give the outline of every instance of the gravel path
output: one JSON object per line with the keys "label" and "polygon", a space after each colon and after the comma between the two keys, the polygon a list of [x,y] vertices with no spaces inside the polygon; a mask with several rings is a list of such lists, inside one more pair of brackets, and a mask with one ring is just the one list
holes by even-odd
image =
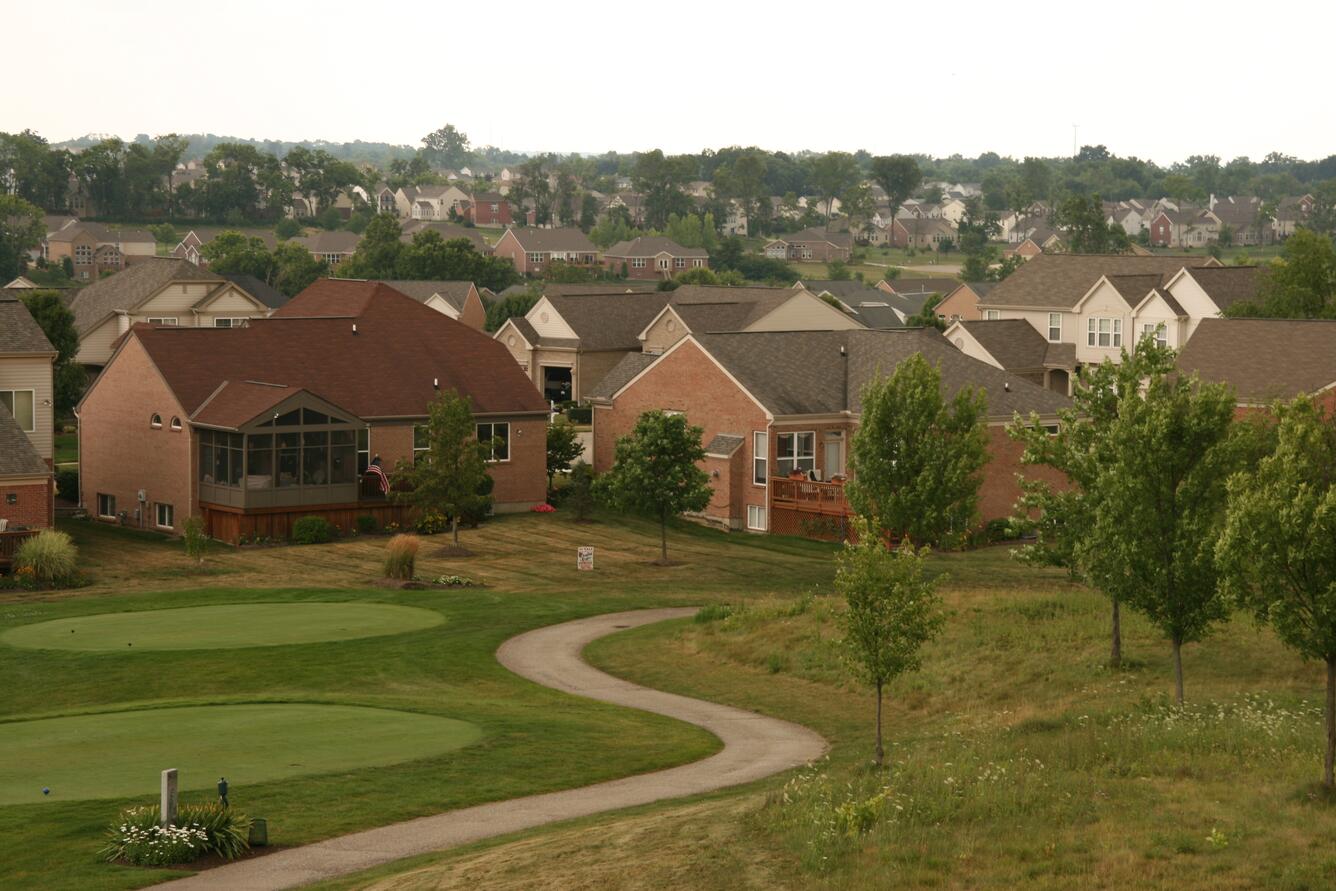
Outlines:
{"label": "gravel path", "polygon": [[156,887],[225,891],[254,891],[291,888],[371,868],[394,860],[440,850],[551,823],[747,783],[809,762],[823,755],[828,745],[819,735],[801,726],[730,707],[650,689],[615,678],[587,665],[579,655],[589,642],[617,631],[694,614],[696,608],[668,608],[608,614],[537,629],[507,640],[497,651],[497,659],[511,671],[544,686],[593,699],[665,715],[700,726],[721,738],[725,748],[711,757],[687,765],[569,790],[489,803],[360,832],[220,867]]}

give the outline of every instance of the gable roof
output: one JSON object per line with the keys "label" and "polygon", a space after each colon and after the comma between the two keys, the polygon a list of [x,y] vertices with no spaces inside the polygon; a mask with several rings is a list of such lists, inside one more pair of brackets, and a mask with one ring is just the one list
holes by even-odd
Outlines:
{"label": "gable roof", "polygon": [[[362,418],[422,418],[437,393],[434,382],[468,397],[476,414],[547,412],[547,404],[502,344],[378,282],[320,279],[273,316],[230,329],[133,326],[130,336],[138,339],[187,413],[192,415],[227,382],[228,420],[233,420],[274,394],[255,386],[273,385],[307,391]],[[221,409],[202,417],[223,418]]]}
{"label": "gable roof", "polygon": [[1314,394],[1336,384],[1336,320],[1326,320],[1205,318],[1176,358],[1177,367],[1185,372],[1199,374],[1204,380],[1228,384],[1233,387],[1240,401],[1263,404],[1277,399],[1290,399],[1301,394]]}
{"label": "gable roof", "polygon": [[240,273],[221,273],[221,277],[234,284],[267,307],[274,309],[278,308],[286,304],[289,298],[281,292],[254,276]]}
{"label": "gable roof", "polygon": [[518,228],[511,227],[506,231],[514,237],[524,251],[536,253],[576,251],[580,252],[597,253],[598,249],[581,230],[574,228],[543,229],[530,227]]}
{"label": "gable roof", "polygon": [[810,291],[819,295],[825,293],[837,298],[851,306],[862,300],[871,300],[878,299],[885,293],[875,287],[857,279],[841,280],[828,280],[804,279],[795,283],[794,287],[805,287]]}
{"label": "gable roof", "polygon": [[640,348],[639,335],[668,302],[673,292],[656,292],[644,294],[596,294],[574,295],[545,294],[545,298],[576,334],[581,348],[588,351],[615,350],[636,350]]}
{"label": "gable roof", "polygon": [[315,235],[294,238],[290,240],[299,244],[313,254],[348,253],[353,253],[362,239],[362,235],[345,230],[318,231]]}
{"label": "gable roof", "polygon": [[475,228],[464,226],[458,223],[424,220],[414,220],[403,223],[400,241],[410,242],[418,232],[432,231],[437,232],[444,241],[467,239],[480,253],[489,253],[491,249],[482,234]]}
{"label": "gable roof", "polygon": [[945,296],[961,284],[957,279],[944,277],[926,278],[901,277],[886,283],[894,293],[902,296],[931,294],[936,293]]}
{"label": "gable roof", "polygon": [[1144,273],[1142,274],[1112,275],[1104,276],[1104,280],[1108,282],[1129,307],[1134,309],[1142,303],[1151,290],[1156,289],[1164,281],[1165,277],[1158,273]]}
{"label": "gable roof", "polygon": [[604,256],[612,258],[650,258],[664,252],[675,257],[708,258],[708,252],[701,248],[687,248],[665,237],[659,236],[641,236],[629,241],[618,242],[604,251]]}
{"label": "gable roof", "polygon": [[23,302],[16,298],[0,294],[0,355],[53,354],[57,352]]}
{"label": "gable roof", "polygon": [[60,243],[71,242],[84,233],[91,235],[100,244],[144,243],[157,244],[154,236],[143,230],[136,229],[112,228],[97,223],[85,222],[75,220],[48,234],[47,239],[48,243]]}
{"label": "gable roof", "polygon": [[474,288],[473,282],[451,280],[429,281],[386,280],[382,283],[407,296],[424,303],[432,297],[438,295],[457,310],[463,311],[470,291]]}
{"label": "gable roof", "polygon": [[818,227],[810,227],[800,231],[775,237],[769,243],[782,243],[787,244],[817,242],[825,242],[837,247],[846,248],[852,248],[852,237],[850,233],[832,231]]}
{"label": "gable roof", "polygon": [[76,329],[80,335],[85,334],[112,313],[130,310],[173,281],[197,281],[221,283],[224,279],[183,259],[154,257],[145,259],[81,289],[71,303]]}
{"label": "gable roof", "polygon": [[1051,366],[1070,368],[1075,366],[1075,343],[1051,343],[1023,318],[1002,320],[962,320],[956,323],[987,351],[1004,369],[1016,371],[1040,369]]}
{"label": "gable roof", "polygon": [[[542,294],[546,296],[561,295],[597,294],[620,294],[653,292],[658,290],[658,282],[654,280],[628,280],[623,282],[611,283],[563,283],[545,282],[541,284]],[[521,283],[509,286],[501,291],[497,296],[503,299],[516,294],[527,293],[532,283]]]}
{"label": "gable roof", "polygon": [[36,450],[26,433],[21,429],[3,404],[0,404],[0,476],[15,476],[50,475],[50,469]]}
{"label": "gable roof", "polygon": [[1187,273],[1197,282],[1222,312],[1236,303],[1253,300],[1257,297],[1258,280],[1258,267],[1254,266],[1212,267],[1188,269]]}
{"label": "gable roof", "polygon": [[1043,254],[1034,257],[997,284],[980,305],[1034,307],[1071,310],[1086,295],[1102,276],[1150,274],[1169,276],[1185,267],[1202,267],[1220,265],[1210,257],[1159,255],[1148,256],[1100,254]]}

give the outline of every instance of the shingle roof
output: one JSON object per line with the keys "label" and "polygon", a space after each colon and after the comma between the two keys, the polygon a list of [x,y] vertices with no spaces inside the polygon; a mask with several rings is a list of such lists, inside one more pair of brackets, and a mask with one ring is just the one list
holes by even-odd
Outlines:
{"label": "shingle roof", "polygon": [[863,300],[871,300],[879,298],[885,293],[866,283],[855,279],[847,280],[826,280],[804,279],[796,284],[801,284],[815,294],[827,293],[840,299],[848,305],[852,306]]}
{"label": "shingle roof", "polygon": [[1198,283],[1220,310],[1224,311],[1236,303],[1253,300],[1257,297],[1258,277],[1258,268],[1254,266],[1239,266],[1225,267],[1216,267],[1192,269],[1188,272]]}
{"label": "shingle roof", "polygon": [[1219,265],[1209,257],[1161,255],[1145,256],[1126,255],[1042,254],[1034,257],[997,285],[987,297],[986,304],[992,306],[1050,307],[1057,309],[1071,309],[1103,275],[1155,274],[1168,276],[1184,267],[1198,267]]}
{"label": "shingle roof", "polygon": [[1204,318],[1177,357],[1177,365],[1182,371],[1198,373],[1204,380],[1231,384],[1240,400],[1259,403],[1314,393],[1336,383],[1336,320],[1241,319]]}
{"label": "shingle roof", "polygon": [[1149,273],[1147,274],[1115,275],[1105,276],[1109,283],[1130,308],[1134,308],[1140,304],[1150,292],[1162,284],[1166,277],[1159,273]]}
{"label": "shingle roof", "polygon": [[0,476],[15,476],[48,475],[50,470],[29,439],[10,414],[4,405],[0,404]]}
{"label": "shingle roof", "polygon": [[[613,284],[599,283],[570,284],[566,283],[543,283],[541,287],[544,295],[619,294],[652,292],[658,290],[658,282],[649,280],[640,281],[629,280]],[[521,283],[504,288],[497,296],[503,299],[516,294],[527,293],[532,283]]]}
{"label": "shingle roof", "polygon": [[1002,320],[965,320],[958,323],[1006,369],[1019,372],[1041,369],[1047,366],[1073,367],[1075,360],[1075,344],[1049,343],[1029,322],[1022,319]]}
{"label": "shingle roof", "polygon": [[418,220],[407,222],[403,225],[401,241],[411,241],[414,235],[420,232],[429,231],[435,231],[446,241],[461,239],[468,239],[479,252],[488,253],[492,249],[477,228],[467,227],[456,223]]}
{"label": "shingle roof", "polygon": [[203,404],[192,413],[191,420],[201,424],[234,428],[245,424],[301,390],[291,386],[253,381],[225,381]]}
{"label": "shingle roof", "polygon": [[241,288],[269,308],[276,309],[286,304],[289,298],[273,287],[252,275],[237,273],[222,273],[221,276]]}
{"label": "shingle roof", "polygon": [[53,353],[57,352],[30,313],[25,304],[16,298],[0,295],[0,355],[13,354]]}
{"label": "shingle roof", "polygon": [[701,248],[687,248],[665,237],[659,236],[642,236],[629,241],[618,242],[604,252],[604,256],[610,258],[633,258],[640,257],[647,258],[656,256],[662,252],[675,257],[696,258],[708,258],[708,252]]}
{"label": "shingle roof", "polygon": [[721,433],[714,436],[706,445],[704,450],[706,455],[725,458],[730,457],[744,443],[744,437],[740,435],[725,434]]}
{"label": "shingle roof", "polygon": [[508,229],[526,252],[574,251],[596,253],[598,249],[580,229],[571,228],[546,229],[542,228],[525,227]]}
{"label": "shingle roof", "polygon": [[641,347],[637,337],[668,302],[673,292],[653,292],[644,294],[578,295],[546,294],[546,298],[577,335],[582,349],[591,351],[612,350],[637,350]]}
{"label": "shingle roof", "polygon": [[637,352],[629,352],[593,387],[585,394],[591,398],[609,398],[633,379],[637,375],[660,357],[656,354]]}
{"label": "shingle roof", "polygon": [[[870,329],[885,330],[905,327],[905,320],[917,311],[906,306],[907,300],[882,292],[876,299],[862,302],[853,307],[858,319]],[[895,312],[898,309],[906,315],[904,320]]]}
{"label": "shingle roof", "polygon": [[888,283],[894,292],[902,296],[918,295],[936,293],[944,296],[954,290],[961,283],[956,279],[944,277],[926,278],[900,277]]}
{"label": "shingle roof", "polygon": [[382,282],[396,290],[423,303],[437,294],[457,310],[463,311],[469,293],[474,287],[473,282],[444,280],[438,281],[426,281],[388,280]]}
{"label": "shingle roof", "polygon": [[[859,412],[863,388],[879,375],[890,374],[901,361],[917,353],[940,368],[945,395],[951,396],[967,385],[986,390],[988,417],[995,419],[1009,418],[1016,412],[1049,415],[1070,405],[1070,399],[961,353],[934,330],[904,329],[896,331],[772,332],[702,335],[694,338],[774,415],[824,414],[845,411]],[[840,354],[843,346],[848,358]]]}
{"label": "shingle roof", "polygon": [[80,290],[71,303],[71,308],[75,315],[75,328],[82,336],[114,312],[130,310],[171,282],[180,280],[222,282],[222,277],[202,269],[183,259],[154,257],[128,266],[123,270],[93,283]]}
{"label": "shingle roof", "polygon": [[73,241],[80,234],[88,232],[100,243],[142,243],[157,244],[154,236],[143,230],[134,229],[112,228],[96,223],[76,221],[48,234],[47,242],[61,243]]}
{"label": "shingle roof", "polygon": [[344,253],[351,253],[355,251],[362,238],[359,234],[344,230],[320,231],[315,235],[290,239],[301,245],[313,254]]}
{"label": "shingle roof", "polygon": [[775,237],[769,243],[782,242],[787,244],[817,242],[827,242],[838,247],[852,248],[852,236],[847,232],[836,232],[817,227],[812,227],[800,231]]}
{"label": "shingle roof", "polygon": [[[436,395],[433,380],[443,389],[452,388],[469,398],[476,414],[546,412],[547,404],[501,343],[379,283],[321,279],[301,293],[272,318],[252,321],[248,326],[229,329],[134,326],[130,335],[139,339],[186,411],[192,414],[225,382],[257,381],[308,391],[362,418],[422,417]],[[332,314],[339,305],[349,310],[349,316]]]}

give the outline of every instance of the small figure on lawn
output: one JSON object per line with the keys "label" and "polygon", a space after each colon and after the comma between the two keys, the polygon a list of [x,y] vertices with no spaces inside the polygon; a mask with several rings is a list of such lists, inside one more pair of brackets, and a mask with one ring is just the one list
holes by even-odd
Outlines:
{"label": "small figure on lawn", "polygon": [[220,777],[217,785],[217,789],[220,802],[224,809],[229,807],[228,793],[229,787],[225,777]]}

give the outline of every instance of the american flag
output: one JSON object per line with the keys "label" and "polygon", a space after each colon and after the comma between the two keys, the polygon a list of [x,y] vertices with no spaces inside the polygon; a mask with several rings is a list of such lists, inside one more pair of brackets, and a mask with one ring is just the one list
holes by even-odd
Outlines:
{"label": "american flag", "polygon": [[375,477],[378,486],[383,494],[388,494],[389,488],[389,482],[386,474],[380,465],[373,464],[367,467],[366,473]]}

